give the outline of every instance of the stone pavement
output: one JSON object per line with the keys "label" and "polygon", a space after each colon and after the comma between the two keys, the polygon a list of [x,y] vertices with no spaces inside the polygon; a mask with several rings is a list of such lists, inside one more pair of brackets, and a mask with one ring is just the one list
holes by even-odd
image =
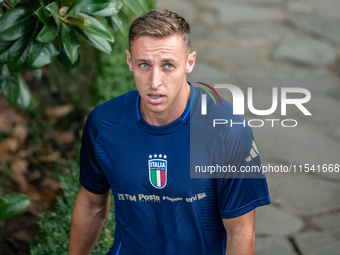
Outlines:
{"label": "stone pavement", "polygon": [[[262,127],[253,128],[254,135],[261,154],[262,164],[269,166],[297,166],[297,173],[267,174],[272,204],[256,210],[256,232],[257,238],[255,254],[286,255],[300,254],[305,255],[331,255],[340,254],[340,173],[300,171],[298,166],[308,164],[316,168],[325,164],[340,164],[340,86],[339,82],[340,46],[340,0],[334,0],[170,0],[159,0],[157,4],[159,8],[166,8],[182,15],[190,22],[192,33],[192,50],[197,51],[197,61],[193,73],[188,76],[188,80],[194,83],[202,80],[235,84],[246,94],[247,87],[253,87],[254,108],[259,109],[269,109],[272,102],[272,87],[279,87],[300,87],[308,89],[311,93],[311,99],[305,106],[313,116],[304,116],[298,107],[287,106],[287,116],[282,116],[279,109],[269,116],[256,116],[246,109],[246,119],[295,119],[299,124],[293,128],[284,128],[278,120],[273,128],[270,121]],[[217,91],[230,101],[232,94]]]}

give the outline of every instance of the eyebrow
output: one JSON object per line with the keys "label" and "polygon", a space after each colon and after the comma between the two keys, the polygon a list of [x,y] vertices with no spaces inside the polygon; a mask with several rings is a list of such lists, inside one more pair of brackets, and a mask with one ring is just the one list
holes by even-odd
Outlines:
{"label": "eyebrow", "polygon": [[138,62],[144,62],[142,63],[147,62],[148,63],[152,61],[150,61],[145,59],[136,59],[138,60],[133,61],[137,63]]}
{"label": "eyebrow", "polygon": [[164,59],[161,61],[166,62],[178,62],[176,60],[169,58],[171,59]]}
{"label": "eyebrow", "polygon": [[[138,59],[133,62],[138,63],[142,63],[140,62],[145,63],[149,63],[152,61],[145,59]],[[168,58],[170,59],[164,59],[161,61],[166,63],[169,62],[176,62],[174,63],[178,62],[174,59]]]}

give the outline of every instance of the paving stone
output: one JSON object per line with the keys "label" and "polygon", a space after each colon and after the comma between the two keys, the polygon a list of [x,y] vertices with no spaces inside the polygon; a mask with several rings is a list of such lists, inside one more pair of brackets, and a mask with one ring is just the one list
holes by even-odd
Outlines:
{"label": "paving stone", "polygon": [[176,13],[183,17],[188,21],[190,25],[196,23],[197,17],[199,17],[197,10],[195,9],[195,5],[192,5],[189,1],[177,0],[170,0],[172,1],[164,0],[158,0],[157,3],[157,8],[162,8],[167,9]]}
{"label": "paving stone", "polygon": [[249,44],[271,44],[279,42],[286,38],[286,39],[291,38],[298,38],[300,35],[291,28],[283,24],[279,23],[262,23],[258,24],[253,24],[246,26],[241,27],[237,29],[237,33],[241,36],[243,41],[248,41]]}
{"label": "paving stone", "polygon": [[236,36],[226,28],[225,28],[218,31],[214,31],[201,40],[192,41],[192,49],[197,51],[198,55],[202,60],[233,68],[246,65],[259,65],[260,62],[266,61],[267,57],[271,50],[266,47],[253,47],[245,45],[241,45],[240,41],[234,37]]}
{"label": "paving stone", "polygon": [[272,254],[279,255],[296,255],[296,253],[291,245],[288,240],[282,237],[267,237],[265,238],[259,237],[256,238],[255,251],[255,255],[274,255]]}
{"label": "paving stone", "polygon": [[205,24],[212,26],[211,25],[212,20],[211,19],[209,10],[201,14],[194,6],[187,1],[176,0],[168,1],[164,0],[161,0],[157,1],[157,8],[162,8],[167,9],[176,13],[183,17],[190,23],[191,37],[200,36],[204,33],[205,28]]}
{"label": "paving stone", "polygon": [[303,68],[298,68],[284,67],[280,68],[256,67],[247,67],[241,69],[237,71],[236,75],[241,83],[248,87],[254,87],[254,90],[258,88],[264,88],[271,91],[271,87],[298,87],[305,88],[312,92],[320,92],[327,93],[333,90],[335,86],[339,81],[329,70],[321,68],[317,69]]}
{"label": "paving stone", "polygon": [[[193,42],[193,45],[197,47],[197,52],[201,53],[203,58],[213,63],[215,62],[220,63],[223,65],[236,66],[240,66],[251,65],[258,66],[263,62],[267,62],[268,56],[272,50],[266,45],[262,45],[250,44],[245,40],[248,38],[241,37],[230,28],[226,26],[220,29],[210,30],[206,37],[196,42]],[[196,50],[196,47],[192,48]]]}
{"label": "paving stone", "polygon": [[246,0],[249,1],[251,3],[266,4],[279,4],[285,2],[282,0]]}
{"label": "paving stone", "polygon": [[304,16],[301,15],[290,18],[289,22],[294,26],[301,29],[306,31],[314,35],[326,38],[339,45],[340,45],[340,19],[336,20],[337,19],[330,19],[314,16]]}
{"label": "paving stone", "polygon": [[270,7],[265,7],[253,6],[245,4],[233,3],[217,2],[212,2],[211,5],[217,12],[220,21],[224,23],[258,21],[281,20],[284,16],[282,11],[278,9]]}
{"label": "paving stone", "polygon": [[323,66],[331,64],[335,62],[337,56],[335,51],[333,47],[330,43],[306,37],[307,38],[301,38],[297,40],[286,40],[277,47],[272,54],[273,60],[288,61],[297,64]]}
{"label": "paving stone", "polygon": [[219,68],[217,68],[211,65],[209,65],[202,63],[196,63],[194,68],[192,72],[189,74],[187,76],[189,80],[191,79],[196,80],[194,79],[207,78],[213,79],[220,78],[227,78],[230,76],[228,72]]}
{"label": "paving stone", "polygon": [[303,255],[318,255],[322,254],[333,255],[338,255],[339,253],[340,241],[335,239],[332,235],[328,233],[316,232],[306,232],[308,233],[303,233],[299,234],[296,236],[294,238],[299,248],[302,252]]}
{"label": "paving stone", "polygon": [[207,10],[203,12],[200,12],[199,17],[199,22],[200,22],[205,25],[208,26],[212,27],[213,26],[217,23],[217,18],[214,11],[211,11]]}
{"label": "paving stone", "polygon": [[[333,127],[339,127],[340,113],[339,108],[340,110],[340,100],[329,96],[324,94],[315,94],[311,91],[312,99],[306,104],[306,108],[313,114],[310,119],[314,125],[319,125]],[[294,106],[293,110],[295,115],[297,108]],[[320,87],[321,86],[327,83],[320,83]],[[325,153],[329,153],[329,150],[326,149]],[[337,162],[340,163],[340,158]],[[332,140],[334,140],[333,138],[332,136]]]}
{"label": "paving stone", "polygon": [[288,2],[287,3],[287,9],[290,11],[298,13],[302,13],[309,14],[313,12],[313,11],[312,7],[303,3],[298,2],[294,1],[290,1]]}
{"label": "paving stone", "polygon": [[318,216],[312,219],[312,224],[323,230],[331,233],[335,235],[339,238],[340,238],[340,212],[335,212],[337,213],[333,213],[322,215],[323,216]]}
{"label": "paving stone", "polygon": [[328,18],[332,18],[339,19],[340,17],[340,1],[338,0],[322,0],[324,1],[316,0],[297,0],[296,2],[303,4],[310,7],[311,8],[313,12],[320,16],[322,16]]}
{"label": "paving stone", "polygon": [[339,128],[335,130],[334,133],[335,137],[338,137],[336,138],[340,140],[340,128]]}
{"label": "paving stone", "polygon": [[[292,164],[291,169],[292,173],[296,164],[296,172],[303,171],[300,173],[307,175],[304,168],[299,168],[300,165],[304,166],[308,164],[315,167],[315,172],[309,171],[308,173],[314,177],[334,178],[339,180],[340,176],[340,172],[322,172],[322,164],[334,164],[332,165],[339,164],[339,159],[340,143],[332,138],[327,136],[322,128],[321,131],[316,127],[310,125],[302,124],[300,120],[296,118],[300,124],[293,128],[286,128],[281,126],[282,117],[271,116],[269,117],[253,117],[250,119],[262,119],[264,123],[263,127],[253,127],[253,132],[259,149],[262,155],[266,155],[266,157],[282,163],[283,165],[288,167]],[[269,121],[264,121],[267,119],[279,119],[280,121],[274,121],[274,127],[271,127],[272,123]],[[316,212],[327,212],[327,209],[321,208],[315,208]],[[328,200],[331,204],[331,208],[340,208],[340,204],[337,206],[333,205],[332,201]],[[294,123],[285,122],[285,126],[289,124],[293,125]],[[318,171],[317,165],[320,165],[320,173]],[[252,124],[261,125],[257,122],[253,122]],[[340,195],[338,200],[340,202]]]}
{"label": "paving stone", "polygon": [[242,68],[237,71],[236,76],[240,78],[280,78],[278,79],[285,78],[332,78],[335,76],[330,71],[324,68],[314,68],[286,67],[288,66],[280,67],[272,67],[250,66]]}
{"label": "paving stone", "polygon": [[280,236],[296,234],[302,229],[304,225],[303,220],[291,214],[277,208],[271,205],[260,207],[256,209],[256,234],[261,235],[275,236],[278,235]]}
{"label": "paving stone", "polygon": [[190,31],[191,41],[194,40],[198,40],[195,38],[199,38],[203,36],[205,32],[205,27],[201,24],[193,22],[192,21],[192,26],[190,23]]}
{"label": "paving stone", "polygon": [[296,213],[302,216],[311,216],[340,209],[340,185],[335,184],[332,182],[321,179],[299,178],[301,179],[282,179],[271,184],[271,197],[274,202],[278,204],[284,209],[291,212]]}

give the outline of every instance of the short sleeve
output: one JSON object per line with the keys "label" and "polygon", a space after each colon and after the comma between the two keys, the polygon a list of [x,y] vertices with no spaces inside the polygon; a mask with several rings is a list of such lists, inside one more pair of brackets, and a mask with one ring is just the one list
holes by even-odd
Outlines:
{"label": "short sleeve", "polygon": [[235,172],[223,178],[218,179],[218,200],[220,212],[222,218],[231,218],[240,216],[260,206],[271,203],[268,188],[265,176],[261,171],[257,172],[246,172],[261,169],[261,162],[258,149],[257,149],[251,128],[248,126],[241,126],[239,127],[233,127],[228,130],[224,139],[225,153],[225,164],[231,167]]}
{"label": "short sleeve", "polygon": [[95,141],[99,131],[95,127],[96,121],[94,120],[93,113],[91,113],[87,120],[86,124],[83,131],[82,142],[80,154],[80,182],[84,188],[93,193],[98,194],[103,194],[109,189],[109,185],[105,176],[96,158],[94,149]]}

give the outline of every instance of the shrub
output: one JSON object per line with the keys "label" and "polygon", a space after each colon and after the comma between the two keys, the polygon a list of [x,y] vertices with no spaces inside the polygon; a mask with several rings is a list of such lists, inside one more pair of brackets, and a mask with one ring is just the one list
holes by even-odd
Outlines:
{"label": "shrub", "polygon": [[[153,8],[153,0],[141,0],[137,1],[127,0],[123,0],[124,5],[119,13],[122,23],[116,22],[109,24],[114,28],[122,32],[115,35],[115,41],[110,55],[96,50],[83,44],[80,54],[82,58],[82,62],[77,69],[70,70],[55,61],[49,66],[47,76],[49,81],[58,88],[58,91],[65,101],[73,103],[77,110],[81,110],[82,114],[87,114],[90,109],[101,103],[135,88],[134,83],[133,76],[126,64],[126,55],[124,50],[128,47],[127,27],[118,26],[120,24],[127,26],[134,18],[133,13],[137,13],[141,11],[136,8],[136,3],[146,6],[149,10]],[[39,223],[39,233],[32,242],[30,250],[32,255],[58,255],[67,254],[69,239],[70,225],[74,202],[80,188],[78,169],[80,165],[72,160],[69,164],[69,168],[64,175],[60,175],[60,178],[63,191],[63,195],[58,197],[54,211],[42,211]],[[113,237],[115,230],[114,205],[114,199],[111,193],[111,202],[110,211],[108,215],[102,231],[94,247],[92,254],[99,255],[106,254],[114,241]],[[76,147],[74,151],[78,152],[79,148]]]}
{"label": "shrub", "polygon": [[[32,255],[58,255],[67,254],[69,239],[70,226],[73,207],[75,199],[80,189],[78,170],[79,169],[79,165],[73,162],[69,162],[70,168],[65,175],[61,175],[60,178],[63,191],[63,195],[58,197],[57,198],[57,202],[54,211],[42,211],[39,223],[40,230],[38,235],[34,239],[31,245],[31,249],[30,250]],[[102,231],[96,243],[92,254],[101,255],[105,255],[113,243],[113,237],[115,229],[113,198],[111,194],[111,208]]]}

